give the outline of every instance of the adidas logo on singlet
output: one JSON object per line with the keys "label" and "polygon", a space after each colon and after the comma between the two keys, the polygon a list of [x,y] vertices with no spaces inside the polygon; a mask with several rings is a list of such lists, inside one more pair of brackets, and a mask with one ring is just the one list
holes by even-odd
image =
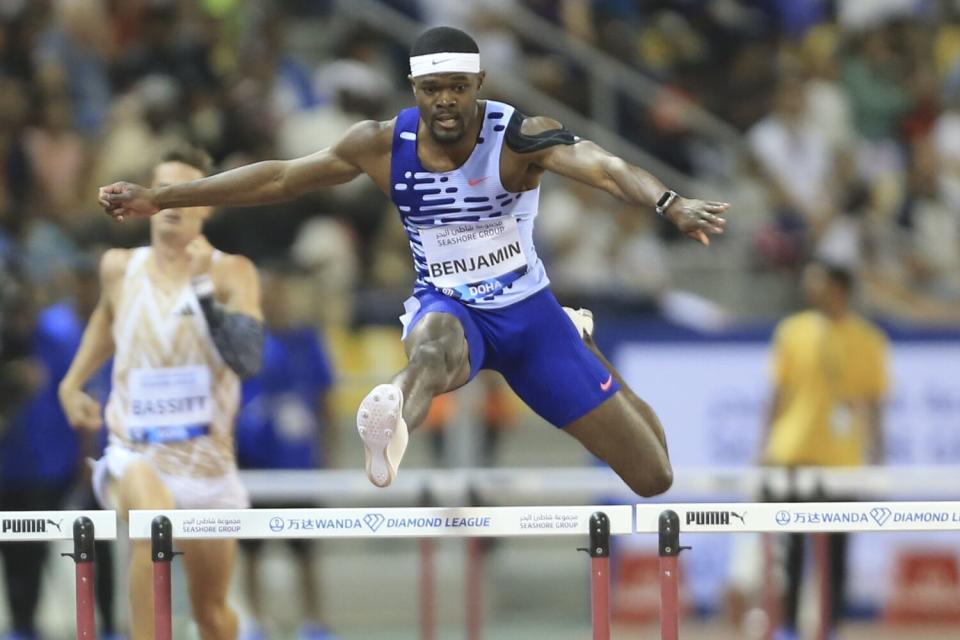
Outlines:
{"label": "adidas logo on singlet", "polygon": [[191,305],[185,304],[183,307],[175,311],[173,315],[180,316],[194,316],[194,311]]}

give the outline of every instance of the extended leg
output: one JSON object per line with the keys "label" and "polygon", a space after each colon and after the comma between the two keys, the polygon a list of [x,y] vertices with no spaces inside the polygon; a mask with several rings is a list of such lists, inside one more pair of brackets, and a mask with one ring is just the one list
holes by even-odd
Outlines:
{"label": "extended leg", "polygon": [[[129,566],[129,595],[131,618],[131,640],[151,640],[154,636],[153,587],[153,569],[150,552],[151,543],[148,539],[131,541],[131,556]],[[174,499],[149,462],[144,459],[130,464],[121,479],[112,481],[111,489],[119,512],[126,518],[129,509],[171,509],[175,507]]]}
{"label": "extended leg", "polygon": [[626,399],[635,410],[644,418],[645,422],[653,432],[663,447],[664,451],[668,450],[665,432],[661,423],[650,405],[640,398],[626,383],[620,374],[601,352],[593,339],[592,335],[587,334],[584,338],[584,343],[598,358],[619,384]]}
{"label": "extended leg", "polygon": [[588,348],[600,361],[618,383],[627,400],[645,419],[657,436],[664,448],[668,449],[665,433],[661,423],[650,405],[640,398],[626,383],[619,372],[600,350],[593,338],[593,331],[594,325],[592,313],[586,309],[574,309],[564,306],[564,310],[574,323],[580,333],[584,343]]}
{"label": "extended leg", "polygon": [[470,368],[468,348],[462,325],[455,316],[445,313],[430,313],[417,323],[404,342],[409,364],[391,381],[402,391],[404,402],[403,416],[409,429],[415,429],[423,422],[429,410],[431,402],[435,396],[460,387],[469,380]]}
{"label": "extended leg", "polygon": [[290,539],[288,541],[296,563],[299,576],[299,588],[301,599],[301,610],[305,622],[304,627],[317,631],[324,628],[321,603],[321,584],[316,569],[313,555],[314,541],[298,539]]}
{"label": "extended leg", "polygon": [[804,534],[793,533],[787,535],[786,560],[786,570],[787,584],[784,596],[783,621],[783,627],[789,632],[796,632],[798,621],[799,606],[803,575],[805,548],[806,539]]}
{"label": "extended leg", "polygon": [[364,445],[368,478],[377,486],[388,486],[393,480],[407,444],[408,432],[422,423],[435,396],[463,385],[470,377],[469,350],[463,327],[458,318],[450,313],[427,313],[413,328],[404,343],[409,363],[391,382],[374,388],[361,403],[357,418],[358,430]]}
{"label": "extended leg", "polygon": [[663,493],[672,486],[673,474],[667,451],[658,432],[659,423],[654,424],[646,414],[638,409],[629,401],[626,392],[622,389],[584,416],[569,424],[564,430],[583,444],[585,448],[610,466],[634,492],[643,497],[649,497]]}
{"label": "extended leg", "polygon": [[665,492],[672,485],[672,473],[664,430],[653,409],[630,389],[619,373],[599,350],[592,337],[593,326],[592,315],[589,311],[564,308],[567,315],[573,322],[587,347],[618,383],[621,388],[618,392],[588,413],[567,426],[566,432],[576,438],[590,451],[605,462],[639,495],[647,497]]}
{"label": "extended leg", "polygon": [[247,539],[240,541],[240,547],[244,552],[245,558],[243,576],[246,593],[246,602],[251,616],[259,632],[264,628],[263,593],[260,572],[260,562],[263,540]]}
{"label": "extended leg", "polygon": [[847,552],[849,537],[848,533],[829,534],[830,555],[831,593],[831,621],[835,632],[845,612],[846,570]]}
{"label": "extended leg", "polygon": [[183,560],[187,575],[188,587],[194,617],[203,640],[236,640],[238,632],[238,617],[227,602],[227,597],[236,555],[236,540],[181,540],[180,546],[184,553]]}

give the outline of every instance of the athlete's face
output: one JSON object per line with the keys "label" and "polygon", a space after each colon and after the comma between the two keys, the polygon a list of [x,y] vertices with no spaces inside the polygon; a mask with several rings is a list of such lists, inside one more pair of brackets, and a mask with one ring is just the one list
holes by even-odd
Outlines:
{"label": "athlete's face", "polygon": [[843,286],[833,280],[825,267],[815,263],[807,266],[802,275],[802,287],[807,300],[813,307],[823,310],[833,309],[844,304],[847,298],[847,294]]}
{"label": "athlete's face", "polygon": [[[211,212],[211,207],[192,207],[190,208],[175,208],[162,210],[150,218],[153,235],[167,242],[173,242],[185,246],[201,233],[203,223]],[[198,169],[180,162],[167,162],[156,165],[151,186],[157,187],[187,182],[198,179],[203,177],[203,173]]]}
{"label": "athlete's face", "polygon": [[804,270],[802,276],[802,289],[807,300],[812,306],[817,307],[822,305],[826,296],[829,280],[827,272],[821,265],[815,264],[810,264]]}
{"label": "athlete's face", "polygon": [[421,117],[435,141],[442,144],[455,144],[462,139],[477,115],[477,97],[486,73],[482,71],[478,74],[468,73],[456,73],[434,74],[411,78],[414,94]]}

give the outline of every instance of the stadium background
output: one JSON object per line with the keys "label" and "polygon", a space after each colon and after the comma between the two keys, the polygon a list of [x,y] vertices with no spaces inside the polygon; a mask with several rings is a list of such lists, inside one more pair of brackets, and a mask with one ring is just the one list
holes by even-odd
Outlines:
{"label": "stadium background", "polygon": [[[595,310],[600,344],[665,420],[678,476],[685,467],[754,465],[768,393],[767,344],[774,321],[800,307],[799,272],[809,257],[825,257],[856,270],[858,309],[881,322],[892,338],[893,389],[887,407],[888,463],[941,466],[960,462],[960,28],[960,3],[947,0],[596,0],[592,2],[539,0],[375,0],[242,2],[238,0],[3,0],[0,4],[0,283],[4,425],[10,425],[52,374],[39,366],[30,342],[42,309],[88,292],[96,259],[105,248],[146,243],[146,222],[113,223],[96,208],[96,187],[119,179],[141,181],[154,159],[177,140],[188,139],[210,151],[221,170],[261,159],[300,156],[327,145],[358,118],[388,119],[410,101],[405,50],[419,29],[438,24],[461,26],[477,37],[489,78],[484,94],[563,121],[568,127],[653,172],[681,193],[731,201],[728,232],[707,250],[682,239],[653,216],[558,179],[545,182],[537,244],[562,302]],[[356,468],[360,453],[351,431],[356,403],[372,382],[391,374],[403,362],[396,319],[411,285],[408,250],[395,214],[369,180],[364,179],[284,205],[216,213],[206,229],[213,244],[279,271],[296,319],[321,331],[334,367],[334,446],[326,456],[333,467]],[[491,637],[540,637],[549,628],[586,627],[586,585],[575,563],[556,564],[566,547],[525,541],[500,544],[489,558],[487,613],[514,626]],[[414,636],[416,607],[413,595],[372,611],[355,603],[371,566],[381,567],[401,591],[416,570],[416,547],[332,542],[317,552],[329,622],[345,637],[372,637],[394,623]],[[854,542],[853,613],[866,620],[881,617],[899,588],[894,578],[898,554],[908,553],[916,537],[887,535]],[[593,464],[576,447],[513,401],[492,464],[523,467]],[[687,588],[693,611],[708,621],[721,614],[736,541],[713,539],[690,556]],[[431,448],[426,435],[415,437],[408,464],[468,466],[484,460],[461,439]],[[62,635],[70,622],[61,605],[71,583],[54,567],[43,598],[44,628]],[[442,623],[459,620],[457,546],[441,547]],[[297,625],[281,596],[293,589],[281,548],[268,559],[280,628]],[[789,115],[806,120],[805,137],[794,150],[777,148],[769,128]],[[459,431],[480,427],[479,393],[473,391],[447,412]],[[960,543],[955,536],[928,536],[922,539],[958,562]],[[960,603],[960,584],[942,584],[943,591]]]}

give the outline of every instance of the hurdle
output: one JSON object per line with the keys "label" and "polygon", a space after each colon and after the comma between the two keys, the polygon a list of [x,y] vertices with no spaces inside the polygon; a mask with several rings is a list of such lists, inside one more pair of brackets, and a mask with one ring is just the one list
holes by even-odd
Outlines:
{"label": "hurdle", "polygon": [[[827,564],[827,551],[823,536],[828,533],[847,532],[948,531],[960,531],[960,502],[832,502],[810,503],[740,503],[644,504],[636,505],[636,533],[660,535],[661,578],[661,640],[676,640],[679,636],[679,577],[676,556],[684,548],[679,546],[679,533],[809,533],[818,535],[817,563],[821,586],[830,584],[825,575]],[[822,591],[818,603],[818,619],[817,640],[827,640],[830,618],[829,599]],[[773,632],[768,628],[767,638]]]}
{"label": "hurdle", "polygon": [[[129,539],[154,540],[155,612],[166,620],[155,620],[156,640],[171,640],[169,566],[175,552],[170,545],[178,539],[375,538],[418,538],[422,539],[542,536],[578,536],[589,541],[588,552],[591,558],[591,617],[594,640],[610,640],[609,535],[630,535],[633,531],[633,509],[630,505],[606,506],[542,506],[520,507],[287,509],[209,510],[132,510],[129,516]],[[467,637],[479,638],[479,617],[473,615],[467,607]],[[432,612],[425,617],[421,606],[421,635],[428,638],[433,632]]]}
{"label": "hurdle", "polygon": [[95,561],[94,540],[115,540],[117,536],[116,515],[113,511],[73,511],[7,511],[0,514],[0,542],[29,542],[74,540],[74,552],[62,553],[61,556],[73,558],[75,565],[76,611],[76,639],[81,640],[91,640],[96,638],[95,611]]}

